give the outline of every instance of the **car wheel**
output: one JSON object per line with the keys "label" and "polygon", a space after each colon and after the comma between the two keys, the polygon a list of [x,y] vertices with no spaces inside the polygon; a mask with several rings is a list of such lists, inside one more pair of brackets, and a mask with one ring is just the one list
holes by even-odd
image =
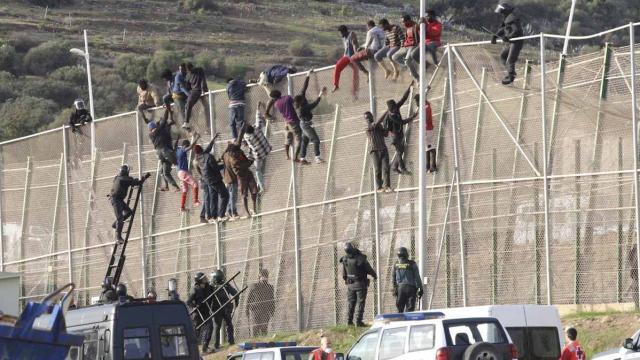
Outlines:
{"label": "car wheel", "polygon": [[502,358],[496,348],[496,347],[489,343],[485,342],[481,342],[469,346],[465,351],[463,355],[463,360],[501,360]]}

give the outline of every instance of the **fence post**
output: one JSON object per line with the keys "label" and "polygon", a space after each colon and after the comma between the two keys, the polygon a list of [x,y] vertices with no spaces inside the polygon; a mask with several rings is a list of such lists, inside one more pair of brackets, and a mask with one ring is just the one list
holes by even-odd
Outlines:
{"label": "fence post", "polygon": [[4,234],[3,230],[4,218],[2,214],[3,194],[2,190],[4,187],[3,181],[3,176],[1,176],[4,171],[4,160],[0,154],[0,272],[4,272]]}
{"label": "fence post", "polygon": [[64,166],[64,175],[65,197],[66,224],[67,236],[67,254],[68,276],[69,282],[73,282],[72,259],[72,255],[71,251],[72,245],[71,219],[70,210],[69,178],[68,169],[68,139],[66,130],[64,125],[62,126],[63,142]]}
{"label": "fence post", "polygon": [[[295,147],[290,147],[291,155],[291,172],[293,212],[294,234],[295,269],[296,298],[297,323],[299,332],[303,330],[303,303],[302,299],[301,270],[300,236],[299,211],[297,207],[297,194],[296,171],[296,164],[295,160],[297,156],[295,152]],[[290,74],[288,74],[287,79],[288,93],[292,94],[293,90],[292,85],[292,80]]]}
{"label": "fence post", "polygon": [[[143,186],[141,186],[139,207],[140,217],[139,215],[140,223],[140,234],[141,266],[142,288],[141,292],[143,297],[146,295],[147,288],[146,283],[146,269],[145,246],[145,234],[144,205],[144,195]],[[136,112],[136,131],[138,169],[139,178],[143,178],[143,170],[142,145],[142,132],[138,112]]]}
{"label": "fence post", "polygon": [[[639,190],[638,165],[638,134],[637,113],[636,104],[637,106],[635,55],[635,41],[634,26],[631,22],[629,26],[630,34],[630,53],[631,97],[632,119],[633,152],[634,166],[634,195],[636,244],[636,271],[640,270],[640,211],[639,206],[640,201]],[[640,276],[638,276],[638,291],[640,294]]]}
{"label": "fence post", "polygon": [[[151,279],[152,283],[152,287],[156,288],[156,279],[154,269],[156,265],[156,237],[154,236],[155,226],[155,217],[157,209],[158,204],[158,188],[160,184],[162,175],[161,174],[162,169],[162,165],[161,161],[158,161],[157,164],[152,201],[149,226],[148,232],[149,240],[149,252],[149,260],[147,264],[149,268],[149,272],[148,274]],[[169,186],[168,182],[166,186]],[[145,256],[144,252],[142,256]]]}
{"label": "fence post", "polygon": [[[460,274],[462,283],[462,305],[467,306],[466,270],[465,259],[465,247],[462,210],[462,194],[460,182],[459,154],[458,153],[456,112],[455,105],[455,93],[452,64],[452,56],[451,51],[447,51],[448,61],[448,73],[450,106],[451,108],[452,130],[452,138],[454,154],[454,167],[456,183],[458,215],[458,226],[460,249],[460,262],[461,270]],[[451,50],[451,45],[448,45],[449,50]]]}
{"label": "fence post", "polygon": [[209,109],[209,124],[211,136],[212,140],[215,135],[216,131],[214,118],[215,114],[214,109],[214,95],[212,91],[209,91],[208,95]]}
{"label": "fence post", "polygon": [[[375,174],[372,170],[372,183],[374,202],[374,224],[375,234],[374,239],[375,243],[375,270],[379,277],[381,276],[380,255],[380,242],[379,211],[378,192],[376,188],[375,178]],[[379,282],[376,282],[376,296],[375,301],[376,305],[375,310],[377,315],[382,312],[382,301],[381,303],[382,295],[382,287]]]}
{"label": "fence post", "polygon": [[[63,173],[63,168],[64,156],[61,152],[57,184],[56,188],[55,201],[54,206],[50,242],[50,253],[52,254],[57,252],[57,248],[56,244],[57,240],[57,229],[58,211],[59,207]],[[53,267],[51,264],[54,256],[50,256],[47,261],[47,273],[48,271],[46,286],[45,286],[47,293],[51,292],[55,290],[51,288],[51,282],[55,284],[57,270],[55,270],[55,262]],[[52,280],[50,283],[50,278]]]}
{"label": "fence post", "polygon": [[[549,206],[548,191],[549,189],[547,168],[550,155],[547,150],[546,102],[545,100],[546,90],[546,75],[545,52],[545,40],[544,33],[540,33],[540,62],[541,84],[541,114],[542,132],[543,174],[543,184],[544,190],[543,194],[544,202],[544,225],[545,252],[546,274],[547,296],[547,304],[551,305],[552,301],[550,257]],[[559,70],[562,73],[562,64]],[[560,81],[556,86],[560,87]],[[553,124],[552,129],[553,132]]]}
{"label": "fence post", "polygon": [[[19,247],[19,260],[24,260],[24,242],[27,234],[25,228],[26,228],[28,212],[28,206],[30,195],[30,191],[29,190],[31,181],[32,165],[31,156],[27,157],[27,162],[25,172],[25,181],[23,191],[23,201],[21,213],[21,222],[20,229],[21,233]],[[20,288],[20,297],[24,297],[24,280],[22,278]],[[18,272],[22,273],[25,265],[25,263],[21,261],[18,267]]]}

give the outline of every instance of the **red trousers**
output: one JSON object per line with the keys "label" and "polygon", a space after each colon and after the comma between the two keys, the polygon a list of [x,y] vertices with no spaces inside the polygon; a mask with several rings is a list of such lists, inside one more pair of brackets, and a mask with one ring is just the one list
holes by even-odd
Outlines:
{"label": "red trousers", "polygon": [[346,65],[351,65],[353,76],[352,81],[353,85],[352,92],[355,96],[357,94],[359,87],[359,78],[358,69],[356,64],[352,63],[350,58],[347,56],[343,56],[337,61],[334,72],[334,86],[339,87],[341,72],[348,66]]}

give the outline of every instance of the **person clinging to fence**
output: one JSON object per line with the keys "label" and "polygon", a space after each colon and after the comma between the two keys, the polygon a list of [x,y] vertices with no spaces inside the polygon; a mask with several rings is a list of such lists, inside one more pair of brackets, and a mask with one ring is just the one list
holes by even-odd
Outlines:
{"label": "person clinging to fence", "polygon": [[[435,10],[429,9],[426,13],[426,17],[420,19],[420,23],[425,23],[425,67],[438,64],[437,50],[441,45],[441,38],[443,26],[441,22],[437,20]],[[420,54],[419,47],[416,47],[412,52],[412,57],[416,64],[420,64]]]}
{"label": "person clinging to fence", "polygon": [[368,75],[368,70],[363,66],[362,62],[373,58],[376,53],[385,46],[385,31],[380,27],[376,26],[376,22],[370,19],[367,23],[368,31],[366,35],[366,41],[362,49],[359,49],[351,58],[351,62],[356,64],[361,71],[366,75]]}
{"label": "person clinging to fence", "polygon": [[299,157],[302,139],[302,130],[300,126],[300,120],[295,109],[293,96],[287,95],[282,95],[279,90],[273,90],[269,93],[271,99],[268,104],[265,114],[266,120],[275,121],[275,117],[271,113],[272,108],[275,107],[280,112],[286,123],[286,127],[285,150],[286,156],[290,161],[290,149],[293,144],[294,148],[293,160],[297,162],[301,162]]}
{"label": "person clinging to fence", "polygon": [[251,336],[255,337],[267,335],[269,322],[275,313],[275,301],[274,286],[268,283],[269,273],[266,269],[261,269],[259,273],[259,278],[257,282],[250,287],[247,297],[247,302],[245,311],[245,315],[248,319],[251,326]]}
{"label": "person clinging to fence", "polygon": [[145,113],[150,109],[162,105],[156,88],[145,79],[141,79],[138,83],[137,91],[138,97],[137,111],[140,118],[147,124],[149,121]]}
{"label": "person clinging to fence", "polygon": [[320,339],[320,347],[312,351],[309,356],[308,360],[335,360],[337,354],[333,351],[331,340],[327,336],[323,335]]}
{"label": "person clinging to fence", "polygon": [[358,67],[355,63],[351,62],[351,58],[356,52],[359,46],[357,37],[355,32],[349,30],[346,25],[341,25],[337,28],[343,41],[344,51],[343,55],[336,63],[334,71],[333,83],[334,87],[332,92],[338,91],[340,87],[340,80],[342,71],[348,66],[351,66],[352,70],[352,95],[357,96],[359,85]]}
{"label": "person clinging to fence", "polygon": [[247,126],[244,135],[244,139],[249,149],[249,158],[254,160],[255,176],[258,188],[258,193],[261,194],[265,191],[265,184],[264,175],[266,160],[272,149],[272,147],[269,142],[264,133],[266,125],[266,120],[264,115],[266,110],[265,104],[263,102],[259,101],[257,105],[254,125]]}
{"label": "person clinging to fence", "polygon": [[419,47],[419,27],[417,23],[413,21],[410,15],[404,15],[402,22],[405,29],[405,37],[402,46],[392,57],[393,61],[400,65],[405,66],[409,69],[411,75],[414,79],[418,79],[419,75],[416,62],[413,57],[413,51]]}
{"label": "person clinging to fence", "polygon": [[167,107],[162,118],[157,122],[152,120],[148,124],[149,134],[149,138],[154,147],[157,156],[161,164],[161,172],[164,184],[160,187],[160,191],[169,191],[169,184],[178,192],[180,189],[172,175],[172,166],[177,164],[176,153],[172,146],[171,126],[173,125],[173,121],[169,119],[170,107]]}
{"label": "person clinging to fence", "polygon": [[186,102],[188,97],[189,91],[190,86],[186,79],[187,71],[185,62],[179,65],[179,66],[174,78],[172,85],[171,93],[175,109],[174,108],[175,112],[179,114],[181,120],[184,124],[186,107]]}
{"label": "person clinging to fence", "polygon": [[181,196],[180,211],[186,211],[186,203],[189,187],[192,187],[193,191],[192,206],[196,208],[200,206],[198,195],[199,189],[198,183],[194,179],[189,167],[189,153],[199,138],[199,134],[193,134],[191,141],[187,139],[183,139],[177,147],[176,153],[178,172],[178,177],[181,183],[181,189],[182,193]]}
{"label": "person clinging to fence", "polygon": [[387,100],[387,113],[385,121],[385,128],[392,133],[392,145],[395,147],[396,151],[395,157],[391,166],[393,170],[399,174],[403,174],[408,173],[404,160],[405,145],[404,132],[404,126],[415,119],[418,115],[417,112],[406,119],[403,119],[401,112],[401,108],[409,97],[409,94],[414,82],[412,82],[399,101],[391,100]]}
{"label": "person clinging to fence", "polygon": [[216,351],[220,348],[221,342],[221,330],[223,321],[224,321],[228,345],[234,345],[235,343],[233,317],[234,309],[239,306],[240,298],[237,291],[233,286],[226,282],[225,275],[221,270],[217,270],[211,274],[216,292],[214,296],[213,306],[220,309],[214,317],[215,333],[215,343],[214,348]]}
{"label": "person clinging to fence", "polygon": [[391,192],[392,190],[390,186],[390,174],[389,155],[385,140],[387,132],[382,125],[387,115],[386,111],[377,121],[375,121],[372,113],[368,111],[364,113],[364,117],[367,124],[367,128],[366,130],[370,145],[370,154],[374,165],[376,186],[378,192]]}
{"label": "person clinging to fence", "polygon": [[192,161],[192,168],[194,169],[194,173],[198,175],[199,181],[199,185],[202,191],[204,202],[201,209],[200,218],[201,223],[207,223],[211,220],[215,220],[217,217],[218,196],[213,187],[209,185],[205,168],[208,158],[211,154],[215,141],[219,134],[216,134],[204,150],[198,143],[192,148],[195,155]]}
{"label": "person clinging to fence", "polygon": [[[229,143],[226,151],[223,156],[223,160],[225,168],[225,173],[232,172],[235,176],[239,192],[242,197],[244,208],[247,215],[243,218],[254,216],[256,213],[256,205],[258,190],[257,184],[253,175],[250,169],[252,161],[248,159],[246,155],[240,146],[242,137],[244,136],[245,129],[242,129],[235,143]],[[252,208],[249,210],[248,203],[248,198],[250,195],[252,202]]]}
{"label": "person clinging to fence", "polygon": [[294,98],[295,107],[300,121],[300,125],[303,134],[300,152],[300,159],[302,163],[309,163],[306,159],[307,149],[309,142],[314,144],[315,163],[322,163],[323,161],[320,155],[320,150],[321,144],[320,139],[313,125],[313,111],[318,105],[323,95],[326,95],[326,87],[322,88],[318,96],[311,104],[306,97],[306,92],[309,84],[310,76],[313,72],[313,69],[307,73],[301,92]]}
{"label": "person clinging to fence", "polygon": [[524,32],[519,17],[514,13],[515,9],[514,6],[507,2],[502,2],[496,7],[495,12],[503,16],[503,20],[498,31],[493,36],[491,40],[491,44],[496,44],[498,38],[501,38],[504,44],[503,49],[500,55],[500,58],[508,74],[502,80],[502,84],[507,85],[512,83],[515,79],[517,74],[515,68],[518,58],[523,46],[523,40],[510,40],[523,36]]}
{"label": "person clinging to fence", "polygon": [[74,133],[81,130],[80,129],[82,126],[93,121],[90,112],[86,108],[84,100],[79,98],[74,101],[72,112],[70,115],[68,124]]}
{"label": "person clinging to fence", "polygon": [[[186,130],[191,128],[191,120],[193,112],[193,108],[200,99],[203,94],[209,91],[206,78],[204,71],[201,67],[196,67],[191,63],[187,63],[186,66],[187,74],[186,79],[190,86],[190,88],[186,102],[185,119],[183,126]],[[205,114],[206,112],[206,100],[202,99],[202,102],[205,108]]]}
{"label": "person clinging to fence", "polygon": [[209,345],[213,332],[213,319],[209,319],[212,314],[210,310],[211,302],[206,300],[212,295],[215,289],[209,282],[206,276],[203,272],[198,272],[194,277],[194,287],[186,302],[189,307],[196,310],[193,316],[194,320],[194,324],[196,327],[200,326],[199,330],[198,330],[203,353],[209,353]]}
{"label": "person clinging to fence", "polygon": [[226,90],[229,101],[229,125],[231,130],[231,134],[234,140],[237,139],[239,131],[245,126],[245,110],[246,104],[245,95],[247,87],[247,83],[241,79],[228,78],[227,83]]}
{"label": "person clinging to fence", "polygon": [[119,244],[125,243],[122,237],[122,232],[124,223],[132,214],[132,210],[126,202],[130,187],[135,186],[141,186],[150,175],[148,172],[141,179],[134,178],[129,175],[129,166],[125,164],[121,166],[118,174],[114,178],[111,190],[109,195],[110,201],[114,211],[116,219],[112,226],[115,230],[115,237]]}
{"label": "person clinging to fence", "polygon": [[[431,103],[425,98],[425,124],[426,130],[425,134],[426,162],[426,168],[428,172],[435,173],[437,172],[437,168],[436,143],[434,136],[434,130],[432,110]],[[419,105],[419,94],[414,95],[414,101],[417,109]]]}
{"label": "person clinging to fence", "polygon": [[[366,255],[362,254],[360,250],[351,243],[347,242],[344,247],[345,254],[340,260],[342,267],[342,276],[347,286],[347,301],[348,305],[347,316],[347,325],[353,325],[354,315],[356,319],[356,326],[365,326],[363,319],[366,299],[370,282],[367,276],[373,277],[374,281],[377,281],[377,275],[368,261]],[[357,305],[357,314],[356,311],[356,303]]]}
{"label": "person clinging to fence", "polygon": [[[385,31],[385,40],[384,47],[375,53],[374,57],[377,62],[385,72],[385,78],[388,79],[391,77],[395,80],[399,75],[399,71],[395,63],[392,59],[393,55],[402,47],[405,38],[404,31],[397,25],[391,25],[388,20],[388,19],[384,18],[379,21],[379,26]],[[385,61],[388,57],[391,70],[386,66]]]}
{"label": "person clinging to fence", "polygon": [[404,247],[400,247],[397,252],[397,261],[394,265],[392,278],[393,294],[396,299],[396,306],[399,313],[415,311],[417,299],[421,298],[423,294],[423,286],[418,267],[415,261],[409,259],[408,250]]}

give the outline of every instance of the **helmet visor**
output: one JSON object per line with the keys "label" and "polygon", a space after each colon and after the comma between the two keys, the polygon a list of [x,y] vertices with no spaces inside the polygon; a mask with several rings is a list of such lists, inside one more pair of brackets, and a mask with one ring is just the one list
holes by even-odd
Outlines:
{"label": "helmet visor", "polygon": [[81,110],[86,109],[85,104],[83,100],[77,100],[74,102],[74,106],[76,110]]}

